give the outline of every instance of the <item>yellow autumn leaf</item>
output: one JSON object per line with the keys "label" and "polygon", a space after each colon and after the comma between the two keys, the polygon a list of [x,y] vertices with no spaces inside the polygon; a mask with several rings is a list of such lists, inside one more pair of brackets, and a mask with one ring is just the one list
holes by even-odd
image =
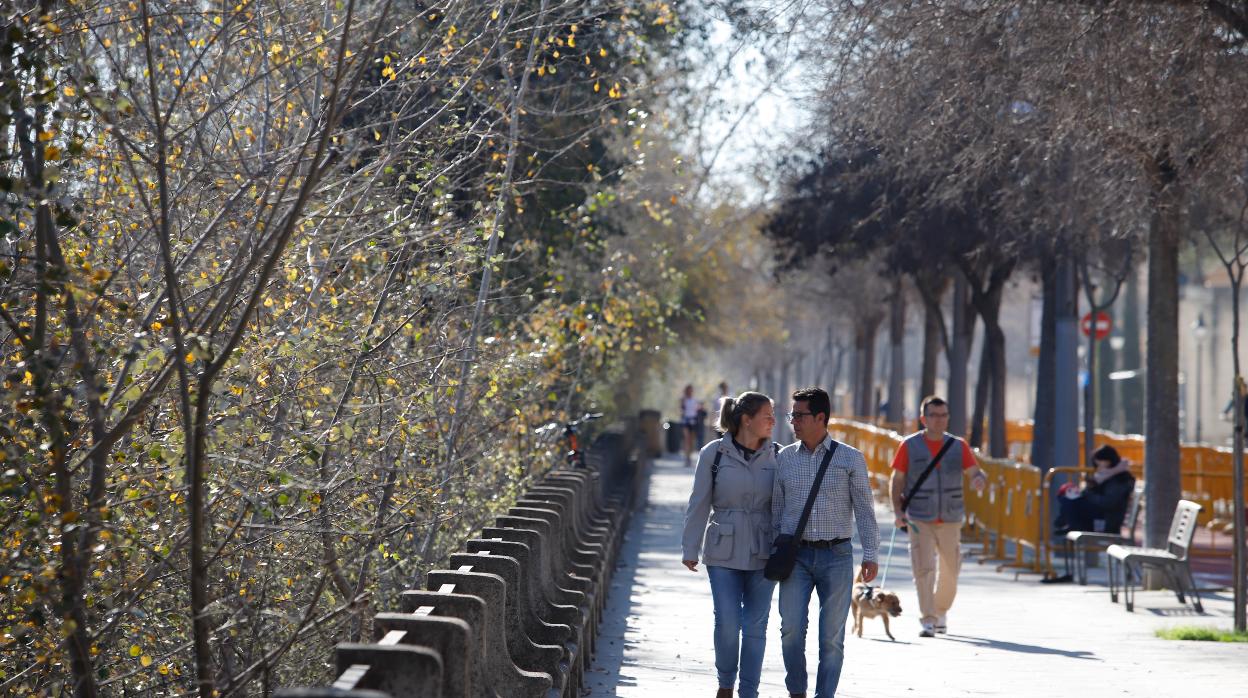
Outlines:
{"label": "yellow autumn leaf", "polygon": [[143,667],[149,667],[152,663],[152,659],[149,655],[144,655],[140,658],[140,662]]}
{"label": "yellow autumn leaf", "polygon": [[142,652],[141,646],[134,644],[129,649],[129,653],[131,657],[135,657],[139,656]]}

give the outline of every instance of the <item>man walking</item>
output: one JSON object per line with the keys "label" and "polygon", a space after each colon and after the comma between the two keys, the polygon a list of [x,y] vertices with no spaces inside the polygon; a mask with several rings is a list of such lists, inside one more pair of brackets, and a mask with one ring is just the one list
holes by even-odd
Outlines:
{"label": "man walking", "polygon": [[[969,474],[976,489],[982,492],[987,480],[970,447],[960,438],[946,433],[950,415],[948,404],[940,397],[930,396],[922,401],[920,413],[924,430],[908,436],[897,451],[891,464],[890,495],[897,528],[909,529],[909,550],[921,617],[921,638],[947,633],[947,614],[954,600],[961,564],[960,535],[964,513],[964,476]],[[908,505],[902,502],[908,496]]]}
{"label": "man walking", "polygon": [[863,553],[861,572],[864,581],[870,582],[877,574],[878,531],[865,459],[860,451],[832,440],[827,429],[830,407],[829,395],[820,388],[806,388],[792,393],[792,412],[787,416],[799,441],[780,450],[772,500],[773,521],[781,534],[793,534],[826,453],[833,453],[801,537],[794,571],[780,586],[781,637],[787,689],[793,698],[806,697],[808,675],[806,666],[805,643],[811,593],[817,592],[819,600],[819,657],[814,698],[834,698],[844,658],[844,633],[853,582],[853,553],[850,539],[855,518]]}

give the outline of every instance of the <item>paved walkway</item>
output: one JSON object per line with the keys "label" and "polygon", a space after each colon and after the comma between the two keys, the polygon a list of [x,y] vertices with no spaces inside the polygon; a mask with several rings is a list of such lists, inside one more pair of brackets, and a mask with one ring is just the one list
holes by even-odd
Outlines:
{"label": "paved walkway", "polygon": [[[977,696],[1042,697],[1093,694],[1144,697],[1187,696],[1248,697],[1248,644],[1173,642],[1154,637],[1155,628],[1192,623],[1231,627],[1229,594],[1205,595],[1206,616],[1198,617],[1167,592],[1142,592],[1134,614],[1110,602],[1104,586],[1039,585],[1034,576],[1015,577],[966,559],[957,601],[949,617],[951,635],[937,639],[918,639],[917,607],[903,536],[899,534],[887,585],[900,594],[904,612],[892,625],[897,642],[888,641],[878,620],[869,622],[863,638],[846,637],[847,659],[838,695],[849,698]],[[657,461],[649,486],[649,501],[633,520],[614,581],[598,647],[598,656],[587,682],[592,696],[713,696],[716,685],[713,663],[711,600],[705,572],[690,573],[680,565],[679,536],[693,473],[674,459]],[[787,697],[779,648],[779,615],[773,603],[761,692],[764,698]],[[817,654],[815,632],[810,632],[808,654],[812,679]]]}

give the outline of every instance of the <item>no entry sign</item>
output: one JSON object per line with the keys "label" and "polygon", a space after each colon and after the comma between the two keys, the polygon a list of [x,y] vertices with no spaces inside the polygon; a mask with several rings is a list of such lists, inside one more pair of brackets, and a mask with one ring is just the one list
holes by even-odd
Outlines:
{"label": "no entry sign", "polygon": [[1096,318],[1095,327],[1093,327],[1093,318],[1091,313],[1087,313],[1082,317],[1080,325],[1083,336],[1093,336],[1093,331],[1095,331],[1095,338],[1097,341],[1105,339],[1110,333],[1112,329],[1112,320],[1108,313],[1102,311],[1097,313]]}

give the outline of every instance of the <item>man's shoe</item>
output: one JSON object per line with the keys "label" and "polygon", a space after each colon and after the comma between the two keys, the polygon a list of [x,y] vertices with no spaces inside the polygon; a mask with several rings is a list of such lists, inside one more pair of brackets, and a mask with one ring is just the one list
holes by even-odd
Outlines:
{"label": "man's shoe", "polygon": [[717,690],[716,698],[733,698],[733,688],[722,688],[722,687]]}
{"label": "man's shoe", "polygon": [[806,693],[790,693],[790,698],[806,698]]}
{"label": "man's shoe", "polygon": [[920,638],[931,638],[935,637],[935,628],[933,624],[929,623],[922,623],[922,628],[919,634]]}
{"label": "man's shoe", "polygon": [[934,625],[934,630],[936,634],[947,634],[947,624],[946,619],[942,617],[938,619]]}

